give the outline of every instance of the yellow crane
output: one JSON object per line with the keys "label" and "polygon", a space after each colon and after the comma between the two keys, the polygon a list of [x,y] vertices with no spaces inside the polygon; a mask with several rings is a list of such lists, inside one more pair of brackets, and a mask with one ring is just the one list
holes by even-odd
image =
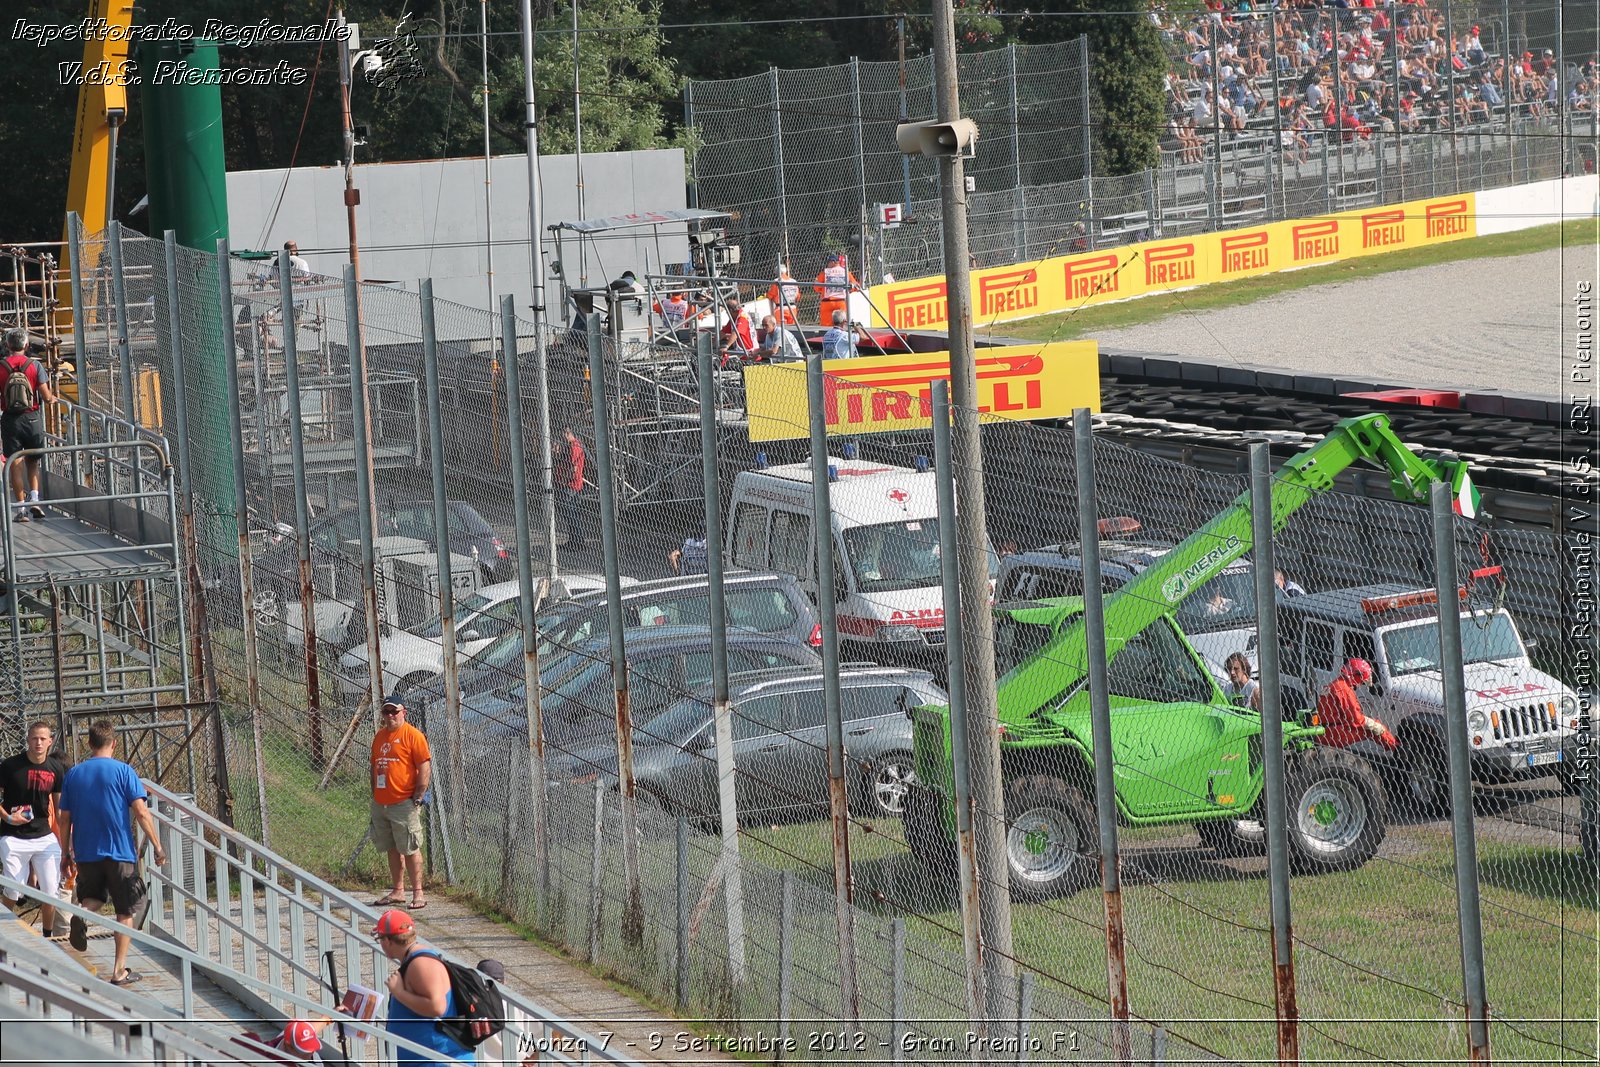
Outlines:
{"label": "yellow crane", "polygon": [[[66,210],[81,217],[85,235],[105,230],[113,205],[118,132],[127,114],[127,79],[131,72],[130,57],[134,0],[90,0],[78,94]],[[69,282],[58,283],[58,308],[70,306]],[[64,222],[61,279],[68,278],[67,233]],[[95,263],[80,264],[85,277],[91,276]]]}

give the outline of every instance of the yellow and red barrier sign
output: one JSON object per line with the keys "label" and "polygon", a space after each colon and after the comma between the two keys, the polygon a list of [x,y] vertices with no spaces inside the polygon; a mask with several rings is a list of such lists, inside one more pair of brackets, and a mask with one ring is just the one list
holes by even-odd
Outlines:
{"label": "yellow and red barrier sign", "polygon": [[[1462,239],[1476,234],[1474,193],[1463,194],[1227,231],[1127,245],[1095,252],[972,271],[975,324],[1002,322],[1261,274]],[[945,278],[941,275],[875,286],[870,290],[877,324],[903,330],[947,328],[948,322]]]}
{"label": "yellow and red barrier sign", "polygon": [[[1099,410],[1098,345],[1080,341],[982,348],[975,350],[979,411],[995,419],[1023,420],[1066,417],[1079,406]],[[845,435],[924,429],[932,426],[932,382],[950,378],[949,352],[934,352],[824,360],[824,404],[828,433]],[[810,434],[805,369],[803,363],[751,366],[744,371],[750,439],[756,441],[802,438]]]}

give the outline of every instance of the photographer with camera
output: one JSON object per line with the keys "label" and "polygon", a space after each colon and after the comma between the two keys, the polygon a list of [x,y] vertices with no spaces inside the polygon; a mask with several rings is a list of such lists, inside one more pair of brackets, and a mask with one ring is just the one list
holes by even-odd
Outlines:
{"label": "photographer with camera", "polygon": [[[0,394],[0,454],[11,456],[20,451],[45,448],[41,407],[46,402],[54,403],[56,398],[43,365],[33,356],[28,331],[19,328],[6,331],[4,378]],[[11,487],[15,496],[17,511],[13,521],[26,522],[33,518],[45,518],[45,512],[40,503],[40,457],[29,456],[11,466]]]}

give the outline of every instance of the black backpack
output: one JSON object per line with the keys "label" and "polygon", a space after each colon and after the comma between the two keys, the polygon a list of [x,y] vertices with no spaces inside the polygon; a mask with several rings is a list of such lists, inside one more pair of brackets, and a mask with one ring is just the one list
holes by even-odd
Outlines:
{"label": "black backpack", "polygon": [[506,1012],[503,998],[493,982],[478,971],[445,959],[436,952],[425,950],[407,957],[401,964],[399,970],[402,977],[412,959],[419,955],[428,955],[440,960],[449,976],[455,1014],[440,1019],[435,1024],[437,1030],[467,1048],[474,1049],[490,1037],[504,1030]]}
{"label": "black backpack", "polygon": [[4,411],[8,414],[19,414],[33,410],[37,399],[34,387],[28,376],[28,371],[33,361],[29,358],[24,358],[20,364],[13,363],[9,357],[6,361],[7,370],[4,388]]}

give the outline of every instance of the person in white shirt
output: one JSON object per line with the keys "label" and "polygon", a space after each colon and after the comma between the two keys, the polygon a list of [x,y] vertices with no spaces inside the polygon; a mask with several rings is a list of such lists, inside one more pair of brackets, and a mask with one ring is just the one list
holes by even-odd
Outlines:
{"label": "person in white shirt", "polygon": [[307,260],[300,256],[297,242],[290,240],[284,243],[284,250],[288,252],[291,268],[297,278],[311,275],[311,269]]}

